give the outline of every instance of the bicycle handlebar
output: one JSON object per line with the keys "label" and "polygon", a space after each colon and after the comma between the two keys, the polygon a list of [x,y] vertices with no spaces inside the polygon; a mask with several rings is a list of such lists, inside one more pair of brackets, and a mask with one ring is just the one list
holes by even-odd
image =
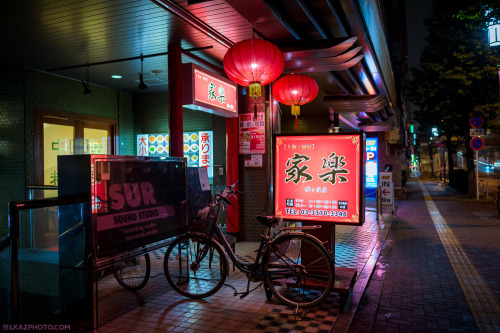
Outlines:
{"label": "bicycle handlebar", "polygon": [[229,206],[230,205],[232,204],[230,200],[227,197],[230,195],[234,195],[234,193],[236,193],[241,195],[244,193],[240,191],[235,189],[236,185],[240,182],[238,181],[232,185],[229,186],[224,189],[221,194],[217,193],[215,199],[215,203],[218,204],[222,201],[226,202]]}

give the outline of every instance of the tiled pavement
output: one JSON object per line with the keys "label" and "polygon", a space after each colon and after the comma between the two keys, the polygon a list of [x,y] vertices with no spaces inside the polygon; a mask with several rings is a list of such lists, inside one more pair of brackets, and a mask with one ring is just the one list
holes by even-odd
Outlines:
{"label": "tiled pavement", "polygon": [[[270,301],[266,300],[263,288],[259,288],[243,299],[234,296],[234,290],[243,291],[246,287],[246,277],[241,273],[232,271],[224,286],[215,295],[203,300],[195,300],[187,299],[171,290],[163,273],[163,261],[164,249],[154,251],[151,256],[152,264],[151,278],[145,288],[137,292],[125,291],[118,285],[110,273],[99,282],[99,323],[98,332],[330,332],[336,325],[340,331],[347,331],[362,293],[370,277],[384,238],[390,225],[391,217],[386,215],[380,222],[376,222],[373,200],[368,200],[365,224],[361,227],[345,226],[336,226],[336,266],[355,268],[359,274],[352,295],[341,314],[337,295],[333,294],[324,302],[316,307],[295,313],[293,309],[281,304],[274,298]],[[238,242],[236,246],[236,252],[242,260],[249,261],[259,244],[251,242]],[[254,282],[250,288],[258,285]]]}
{"label": "tiled pavement", "polygon": [[[435,208],[429,209],[417,179],[409,182],[406,198],[400,204],[393,222],[386,214],[385,221],[376,222],[374,210],[369,203],[364,227],[336,226],[336,266],[356,268],[358,276],[351,298],[341,313],[334,294],[320,306],[294,315],[293,310],[274,301],[267,301],[261,288],[242,299],[233,296],[233,288],[244,291],[246,280],[242,274],[231,271],[224,287],[216,294],[204,300],[186,299],[170,290],[162,271],[162,250],[153,252],[153,276],[144,289],[136,293],[124,291],[110,275],[102,280],[100,289],[100,332],[166,332],[361,332],[500,332],[498,320],[500,313],[495,306],[500,298],[500,221],[495,215],[493,202],[472,200],[451,192],[440,182],[425,181],[424,189],[430,193]],[[471,271],[488,286],[466,296],[464,282],[472,276],[460,276],[460,264],[464,267],[473,266]],[[247,259],[256,250],[256,243],[237,243],[237,253]],[[445,229],[434,221],[440,216],[446,221]],[[446,250],[450,245],[462,253],[454,254]],[[485,309],[483,295],[494,295],[489,300]],[[474,307],[475,297],[481,303],[482,309]],[[484,321],[486,325],[476,325],[476,319]],[[441,228],[454,237],[443,236]]]}
{"label": "tiled pavement", "polygon": [[[426,182],[423,188],[430,193],[438,213],[433,209],[428,210],[419,184],[415,180],[408,184],[408,196],[400,205],[376,267],[350,328],[351,332],[500,332],[498,304],[494,299],[486,303],[488,293],[499,298],[500,274],[500,222],[494,215],[494,206],[491,202],[470,200],[450,191],[443,184],[436,182]],[[480,280],[484,279],[488,287],[479,288],[471,294],[463,295],[467,287],[464,281],[475,276]],[[480,274],[462,274],[456,265],[467,267],[471,273],[477,270]],[[441,216],[447,223],[444,228],[435,222],[437,215]],[[450,246],[458,251],[454,254],[448,250]],[[451,233],[451,237],[443,237],[443,233]],[[477,308],[475,304],[480,304],[484,309]],[[476,319],[484,324],[476,324]]]}

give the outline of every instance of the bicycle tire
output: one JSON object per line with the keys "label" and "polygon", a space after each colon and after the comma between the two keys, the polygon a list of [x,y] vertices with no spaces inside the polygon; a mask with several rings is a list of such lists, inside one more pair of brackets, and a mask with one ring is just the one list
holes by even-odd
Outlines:
{"label": "bicycle tire", "polygon": [[[164,260],[164,269],[165,275],[170,285],[180,294],[187,297],[197,299],[208,297],[218,291],[222,286],[227,275],[228,269],[227,259],[223,250],[219,243],[205,235],[192,233],[181,236],[172,243],[167,250]],[[205,250],[207,251],[205,256],[198,263],[197,258]]]}
{"label": "bicycle tire", "polygon": [[150,275],[151,267],[150,258],[148,252],[146,254],[127,259],[113,266],[113,273],[115,278],[122,287],[128,290],[135,291],[142,289],[147,283],[149,279]]}
{"label": "bicycle tire", "polygon": [[272,241],[263,258],[263,271],[266,276],[265,283],[274,296],[284,304],[297,308],[307,308],[315,306],[324,301],[331,291],[334,283],[334,270],[333,261],[330,255],[319,240],[309,235],[301,233],[289,233],[281,236]]}

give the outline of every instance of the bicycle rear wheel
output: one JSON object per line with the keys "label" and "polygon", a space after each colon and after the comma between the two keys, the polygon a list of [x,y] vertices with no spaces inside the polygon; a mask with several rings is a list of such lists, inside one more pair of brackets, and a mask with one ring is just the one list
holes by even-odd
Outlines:
{"label": "bicycle rear wheel", "polygon": [[283,303],[293,307],[304,308],[312,307],[322,302],[328,295],[332,288],[334,280],[334,267],[330,255],[321,243],[314,237],[304,234],[295,234],[291,233],[279,237],[273,241],[263,257],[263,271],[266,276],[265,282],[273,294],[277,298]]}
{"label": "bicycle rear wheel", "polygon": [[213,294],[221,288],[226,278],[228,267],[224,251],[218,243],[204,235],[188,234],[178,238],[169,246],[164,259],[164,269],[166,277],[171,286],[178,292],[186,297],[195,298],[204,298]]}
{"label": "bicycle rear wheel", "polygon": [[118,263],[113,266],[113,273],[116,279],[120,285],[124,288],[128,290],[135,291],[139,290],[145,286],[149,280],[151,267],[149,254],[146,254],[131,258]]}

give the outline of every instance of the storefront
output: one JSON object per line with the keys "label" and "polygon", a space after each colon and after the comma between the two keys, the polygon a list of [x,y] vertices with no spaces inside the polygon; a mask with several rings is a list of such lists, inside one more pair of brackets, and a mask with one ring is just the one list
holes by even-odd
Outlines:
{"label": "storefront", "polygon": [[[238,113],[237,85],[217,74],[191,63],[183,64],[182,80],[183,84],[182,100],[183,106],[183,118],[182,151],[188,167],[206,167],[212,192],[221,191],[226,185],[226,174],[228,169],[233,172],[238,170],[238,156],[232,151],[228,151],[227,143],[230,139],[227,132],[226,119],[236,118]],[[166,132],[137,133],[136,140],[136,155],[160,158],[170,157],[170,134]],[[237,220],[227,224],[228,232],[236,233],[240,230]],[[226,215],[222,213],[221,220],[222,226],[226,224]]]}

